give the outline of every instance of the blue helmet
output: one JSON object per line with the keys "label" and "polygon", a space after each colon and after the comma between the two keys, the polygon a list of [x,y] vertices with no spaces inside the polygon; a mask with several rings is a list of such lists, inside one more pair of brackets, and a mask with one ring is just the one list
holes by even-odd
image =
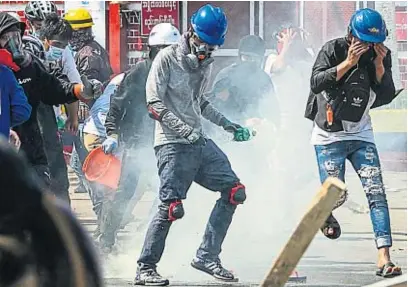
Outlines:
{"label": "blue helmet", "polygon": [[222,8],[218,7],[215,7],[210,4],[206,4],[193,14],[191,18],[191,24],[194,31],[200,39],[207,44],[212,45],[216,45],[220,46],[224,44],[226,33],[227,33],[228,25],[226,16]]}
{"label": "blue helmet", "polygon": [[361,40],[366,42],[375,43],[380,43],[384,42],[388,34],[385,23],[380,13],[372,9],[366,8],[358,10],[354,13],[350,20],[349,29],[352,35]]}

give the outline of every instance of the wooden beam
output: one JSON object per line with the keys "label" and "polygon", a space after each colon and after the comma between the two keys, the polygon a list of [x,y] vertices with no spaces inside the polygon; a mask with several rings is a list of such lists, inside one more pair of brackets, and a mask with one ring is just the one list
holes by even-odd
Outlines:
{"label": "wooden beam", "polygon": [[346,190],[346,186],[343,182],[336,178],[328,178],[321,187],[320,190],[313,200],[309,208],[279,255],[272,267],[268,272],[260,287],[280,287],[284,286],[313,239],[332,211],[335,204],[340,197]]}

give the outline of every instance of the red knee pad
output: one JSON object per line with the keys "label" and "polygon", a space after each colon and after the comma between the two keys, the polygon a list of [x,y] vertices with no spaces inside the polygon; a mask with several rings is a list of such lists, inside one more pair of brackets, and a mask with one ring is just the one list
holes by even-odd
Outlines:
{"label": "red knee pad", "polygon": [[229,202],[234,205],[243,204],[246,199],[246,195],[245,190],[246,190],[244,185],[240,183],[236,184],[233,188],[231,188],[229,195]]}
{"label": "red knee pad", "polygon": [[181,219],[184,215],[184,209],[181,200],[177,200],[175,201],[170,203],[168,211],[168,217],[169,221],[174,221],[178,219]]}

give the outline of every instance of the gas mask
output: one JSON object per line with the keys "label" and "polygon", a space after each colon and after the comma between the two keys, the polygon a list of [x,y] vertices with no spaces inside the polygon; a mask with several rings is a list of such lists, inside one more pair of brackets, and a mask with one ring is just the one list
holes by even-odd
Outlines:
{"label": "gas mask", "polygon": [[4,34],[0,37],[0,43],[2,47],[11,53],[14,62],[18,65],[24,61],[25,55],[24,51],[23,50],[22,39],[20,31],[11,31]]}
{"label": "gas mask", "polygon": [[197,57],[199,61],[203,61],[206,59],[210,58],[212,54],[218,47],[219,46],[213,45],[209,45],[200,41],[199,38],[195,35],[193,35],[190,39],[190,43],[191,53]]}

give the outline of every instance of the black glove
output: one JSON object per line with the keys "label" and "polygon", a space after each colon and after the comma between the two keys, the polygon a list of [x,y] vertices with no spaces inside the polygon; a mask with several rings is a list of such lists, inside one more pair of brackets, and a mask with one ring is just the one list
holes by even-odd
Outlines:
{"label": "black glove", "polygon": [[231,133],[235,133],[238,129],[241,129],[244,128],[240,125],[235,123],[233,123],[227,119],[226,118],[222,118],[220,122],[220,126],[223,127],[224,130]]}
{"label": "black glove", "polygon": [[200,133],[196,132],[193,130],[186,138],[190,143],[191,144],[195,145],[204,146],[206,145],[207,141]]}
{"label": "black glove", "polygon": [[82,98],[88,101],[92,100],[96,100],[101,95],[103,91],[103,87],[102,83],[97,80],[93,79],[89,80],[86,75],[82,75],[81,77],[82,85],[83,83],[83,88],[80,94],[81,98]]}
{"label": "black glove", "polygon": [[227,118],[223,118],[220,123],[220,124],[224,129],[224,130],[233,134],[234,136],[234,141],[242,142],[250,140],[251,136],[252,136],[256,135],[253,133],[251,134],[250,130],[238,124],[230,122]]}

